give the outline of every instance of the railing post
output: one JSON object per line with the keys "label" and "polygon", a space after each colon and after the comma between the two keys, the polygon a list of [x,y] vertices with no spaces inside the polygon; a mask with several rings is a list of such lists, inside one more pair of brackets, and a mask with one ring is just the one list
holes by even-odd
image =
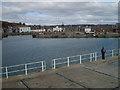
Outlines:
{"label": "railing post", "polygon": [[27,75],[27,64],[25,64],[25,75]]}
{"label": "railing post", "polygon": [[8,78],[8,71],[7,67],[5,67],[6,71],[6,78]]}
{"label": "railing post", "polygon": [[41,64],[42,62],[42,71],[44,71],[44,62],[42,60]]}
{"label": "railing post", "polygon": [[81,54],[80,56],[80,65],[82,63],[81,58],[82,60]]}
{"label": "railing post", "polygon": [[53,69],[57,68],[56,67],[55,62],[55,58],[53,61],[54,68],[53,66]]}
{"label": "railing post", "polygon": [[120,49],[118,49],[118,55],[120,55]]}
{"label": "railing post", "polygon": [[44,70],[46,70],[46,62],[44,60]]}
{"label": "railing post", "polygon": [[95,52],[95,61],[97,61],[97,52]]}
{"label": "railing post", "polygon": [[90,53],[90,62],[92,62],[92,53]]}
{"label": "railing post", "polygon": [[95,53],[93,53],[93,61],[95,58]]}
{"label": "railing post", "polygon": [[112,58],[114,55],[114,51],[112,49]]}
{"label": "railing post", "polygon": [[93,61],[95,57],[95,54],[94,52],[92,58],[93,56]]}
{"label": "railing post", "polygon": [[67,62],[69,68],[69,57],[67,57],[67,60],[68,64]]}

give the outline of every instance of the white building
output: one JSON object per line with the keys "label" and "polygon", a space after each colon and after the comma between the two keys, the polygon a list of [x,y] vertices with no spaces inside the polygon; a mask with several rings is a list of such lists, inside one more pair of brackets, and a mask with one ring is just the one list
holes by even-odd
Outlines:
{"label": "white building", "polygon": [[45,32],[46,30],[45,29],[41,29],[31,30],[31,28],[29,27],[19,27],[19,31],[20,33],[25,32]]}
{"label": "white building", "polygon": [[53,27],[53,32],[57,31],[55,32],[61,32],[62,30],[62,28],[59,28],[57,25],[54,29]]}
{"label": "white building", "polygon": [[39,29],[35,30],[30,30],[30,32],[46,32],[46,30],[44,29]]}
{"label": "white building", "polygon": [[30,32],[31,30],[31,28],[29,27],[19,27],[19,31],[20,33],[25,32]]}
{"label": "white building", "polygon": [[96,33],[91,31],[93,30],[89,27],[85,27],[85,33],[89,34],[92,33]]}

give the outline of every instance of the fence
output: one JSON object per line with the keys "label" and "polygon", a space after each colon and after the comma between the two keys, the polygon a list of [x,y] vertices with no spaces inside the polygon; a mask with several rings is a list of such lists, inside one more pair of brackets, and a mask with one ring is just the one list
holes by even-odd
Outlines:
{"label": "fence", "polygon": [[[29,72],[30,71],[31,73],[33,69],[34,70],[45,71],[46,69],[46,62],[44,61],[38,61],[40,62],[35,62],[23,64],[10,66],[4,67],[0,67],[1,70],[2,68],[2,72],[0,72],[0,75],[5,75],[6,79],[7,78],[12,75],[9,74],[13,74],[13,76],[15,72],[16,73],[19,75],[19,74],[23,74],[23,72],[26,76]],[[69,67],[70,65],[76,63],[74,64],[78,63],[80,64],[88,61],[92,62],[93,60],[96,61],[102,57],[101,52],[94,52],[96,53],[92,53],[80,55],[72,56],[61,58],[53,59],[52,62],[52,68],[55,69],[58,67],[64,66],[68,66]],[[116,55],[120,55],[120,49],[116,49],[112,50],[107,50],[106,55],[106,57],[112,57]]]}
{"label": "fence", "polygon": [[[38,61],[40,62],[35,62],[23,64],[10,66],[6,67],[0,67],[1,68],[3,73],[0,73],[1,75],[5,75],[5,76],[7,79],[10,75],[9,74],[17,73],[17,74],[21,74],[25,73],[25,75],[27,75],[29,70],[34,70],[45,71],[46,69],[46,62],[44,61]],[[18,72],[19,72],[20,73],[18,73]]]}
{"label": "fence", "polygon": [[[80,63],[80,64],[88,61],[92,62],[93,61],[97,61],[97,60],[102,58],[101,52],[94,52],[96,53],[92,53],[80,55],[72,56],[61,58],[53,59],[52,62],[52,68],[55,69],[58,67],[64,66],[68,66],[69,68],[70,65],[76,63],[74,64],[79,63]],[[113,50],[107,50],[106,55],[105,53],[105,57],[112,57],[118,55],[120,55],[120,49],[115,49]]]}

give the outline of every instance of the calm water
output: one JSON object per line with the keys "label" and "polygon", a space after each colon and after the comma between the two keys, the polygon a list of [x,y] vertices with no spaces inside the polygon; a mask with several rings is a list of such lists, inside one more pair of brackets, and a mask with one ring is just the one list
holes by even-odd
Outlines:
{"label": "calm water", "polygon": [[0,40],[0,66],[2,66],[2,40]]}
{"label": "calm water", "polygon": [[71,56],[76,55],[87,53],[95,52],[99,52],[101,49],[103,45],[107,50],[116,49],[118,48],[118,39],[112,38],[97,38],[95,39],[91,38],[73,39],[72,38],[66,39],[44,39],[32,38],[32,36],[11,36],[7,38],[4,38],[3,41],[3,63],[2,61],[3,66],[6,66],[18,64],[22,64],[32,62],[41,61],[45,60],[47,63],[47,64],[51,65],[51,60],[55,58]]}

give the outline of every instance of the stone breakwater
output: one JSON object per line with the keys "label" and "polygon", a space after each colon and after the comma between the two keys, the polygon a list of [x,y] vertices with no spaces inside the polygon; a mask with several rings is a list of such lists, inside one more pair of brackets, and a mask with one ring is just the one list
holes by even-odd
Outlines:
{"label": "stone breakwater", "polygon": [[49,33],[46,33],[42,34],[44,33],[38,34],[34,34],[32,35],[34,39],[35,38],[119,38],[120,36],[120,34],[107,34],[95,35],[95,36],[91,34],[82,34],[70,32],[71,33],[66,33],[62,32],[64,33],[58,32],[60,33],[51,33],[47,34]]}

